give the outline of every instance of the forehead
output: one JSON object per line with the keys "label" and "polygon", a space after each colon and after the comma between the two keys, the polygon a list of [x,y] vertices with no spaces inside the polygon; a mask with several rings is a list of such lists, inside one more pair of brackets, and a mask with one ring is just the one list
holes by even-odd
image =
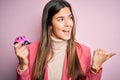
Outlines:
{"label": "forehead", "polygon": [[61,8],[61,9],[58,13],[54,15],[54,17],[63,16],[67,16],[71,14],[71,12],[69,8],[70,7],[63,7],[65,8]]}

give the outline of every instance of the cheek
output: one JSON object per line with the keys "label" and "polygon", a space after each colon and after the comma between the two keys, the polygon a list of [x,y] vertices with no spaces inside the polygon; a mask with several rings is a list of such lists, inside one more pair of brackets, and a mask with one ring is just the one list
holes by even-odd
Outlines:
{"label": "cheek", "polygon": [[63,27],[63,24],[61,24],[55,23],[57,24],[53,24],[52,29],[53,27],[53,32],[57,33],[61,31]]}
{"label": "cheek", "polygon": [[61,29],[59,28],[53,28],[53,33],[56,34],[60,33]]}
{"label": "cheek", "polygon": [[52,36],[56,38],[59,38],[61,34],[61,29],[57,28],[53,28],[52,32]]}

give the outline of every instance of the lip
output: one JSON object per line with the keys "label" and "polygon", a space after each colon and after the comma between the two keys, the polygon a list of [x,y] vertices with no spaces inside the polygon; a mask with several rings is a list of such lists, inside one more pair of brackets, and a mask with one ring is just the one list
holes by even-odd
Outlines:
{"label": "lip", "polygon": [[64,32],[69,32],[71,30],[61,30]]}
{"label": "lip", "polygon": [[61,31],[63,32],[65,36],[69,36],[70,34],[70,29],[65,29]]}

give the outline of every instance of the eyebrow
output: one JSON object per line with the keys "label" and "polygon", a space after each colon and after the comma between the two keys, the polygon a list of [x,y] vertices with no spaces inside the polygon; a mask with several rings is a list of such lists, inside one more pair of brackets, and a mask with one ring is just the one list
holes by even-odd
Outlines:
{"label": "eyebrow", "polygon": [[[64,16],[59,16],[55,19],[61,18],[64,18]],[[68,17],[72,16],[72,14],[69,14]]]}

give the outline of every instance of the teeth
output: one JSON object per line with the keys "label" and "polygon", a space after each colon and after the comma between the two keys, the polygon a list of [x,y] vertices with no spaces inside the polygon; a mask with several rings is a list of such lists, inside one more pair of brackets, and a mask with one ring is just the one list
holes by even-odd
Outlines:
{"label": "teeth", "polygon": [[63,30],[63,32],[69,32],[69,30]]}

